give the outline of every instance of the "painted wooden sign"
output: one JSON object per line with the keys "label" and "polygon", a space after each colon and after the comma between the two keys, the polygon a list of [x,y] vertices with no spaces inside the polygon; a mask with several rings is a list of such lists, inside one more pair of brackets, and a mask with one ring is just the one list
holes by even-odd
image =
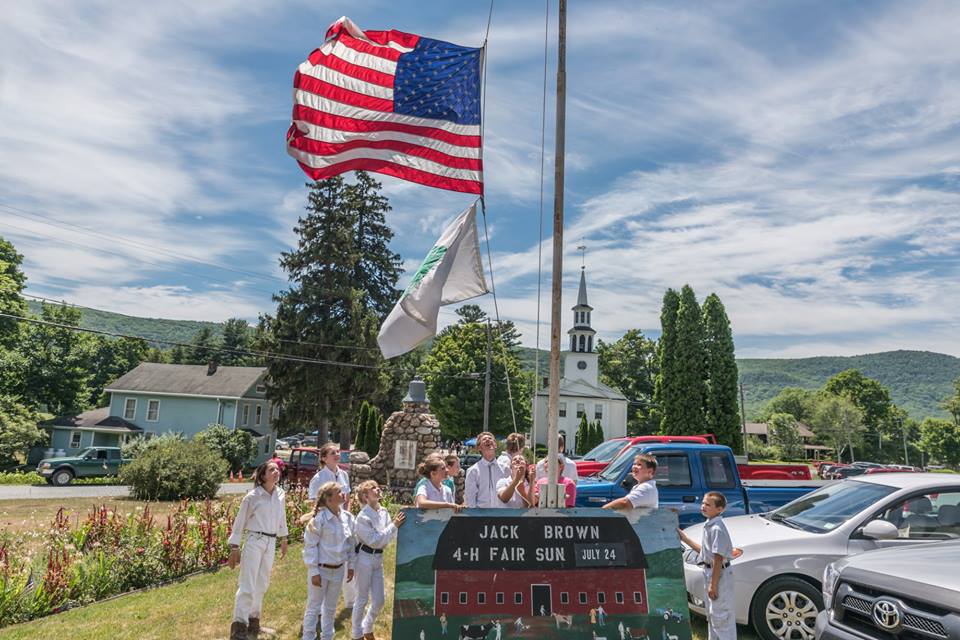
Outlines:
{"label": "painted wooden sign", "polygon": [[470,639],[481,640],[574,638],[620,640],[687,640],[691,639],[676,514],[666,510],[633,510],[625,515],[595,508],[548,510],[469,509],[455,515],[449,510],[426,511],[407,509],[407,521],[399,532],[392,640]]}

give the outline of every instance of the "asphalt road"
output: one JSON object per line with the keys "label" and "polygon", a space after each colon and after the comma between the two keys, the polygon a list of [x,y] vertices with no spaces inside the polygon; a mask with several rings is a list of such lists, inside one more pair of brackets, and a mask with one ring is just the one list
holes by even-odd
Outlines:
{"label": "asphalt road", "polygon": [[[112,497],[129,495],[129,486],[81,485],[71,485],[64,487],[44,486],[0,485],[0,500],[29,499],[55,499],[89,497]],[[242,483],[222,483],[218,495],[239,494],[247,492],[252,488],[252,483],[246,482]]]}

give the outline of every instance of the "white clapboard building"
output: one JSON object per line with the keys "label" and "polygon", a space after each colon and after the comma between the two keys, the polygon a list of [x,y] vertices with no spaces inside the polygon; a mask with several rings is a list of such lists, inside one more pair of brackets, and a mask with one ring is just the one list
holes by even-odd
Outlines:
{"label": "white clapboard building", "polygon": [[[600,421],[606,439],[626,436],[628,399],[617,390],[600,382],[599,377],[598,355],[594,350],[595,332],[591,325],[591,316],[593,309],[588,303],[585,272],[582,267],[576,306],[573,307],[573,326],[569,331],[569,350],[564,352],[564,376],[560,383],[559,414],[559,432],[566,436],[566,449],[571,452],[575,450],[575,439],[581,416],[585,414],[589,422]],[[535,439],[537,444],[546,444],[548,390],[544,384],[535,397],[533,410]]]}

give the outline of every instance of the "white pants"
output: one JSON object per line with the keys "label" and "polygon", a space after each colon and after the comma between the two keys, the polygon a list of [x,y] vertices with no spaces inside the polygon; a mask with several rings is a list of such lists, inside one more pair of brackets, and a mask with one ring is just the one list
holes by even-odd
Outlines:
{"label": "white pants", "polygon": [[317,638],[316,631],[318,618],[321,623],[321,640],[332,640],[334,636],[334,622],[337,605],[346,569],[345,564],[337,569],[320,568],[321,586],[314,586],[309,575],[307,579],[307,600],[303,623],[302,640],[313,640]]}
{"label": "white pants", "polygon": [[[384,585],[383,558],[382,554],[372,554],[361,550],[356,561],[355,578],[350,584],[354,585],[357,593],[352,614],[352,634],[351,638],[356,639],[365,634],[372,633],[375,619],[382,609],[385,602]],[[369,611],[364,611],[369,600]]]}
{"label": "white pants", "polygon": [[736,634],[734,580],[731,567],[723,568],[718,585],[718,596],[716,600],[712,600],[709,596],[712,572],[712,568],[704,568],[704,598],[708,630],[708,640],[736,640]]}
{"label": "white pants", "polygon": [[275,554],[276,538],[248,532],[247,538],[242,548],[239,572],[239,586],[236,594],[233,621],[247,624],[250,617],[259,618],[261,613],[263,597],[268,587]]}
{"label": "white pants", "polygon": [[343,599],[345,608],[352,608],[357,598],[357,584],[356,579],[352,580],[349,582],[346,581],[347,576],[345,571],[342,589]]}

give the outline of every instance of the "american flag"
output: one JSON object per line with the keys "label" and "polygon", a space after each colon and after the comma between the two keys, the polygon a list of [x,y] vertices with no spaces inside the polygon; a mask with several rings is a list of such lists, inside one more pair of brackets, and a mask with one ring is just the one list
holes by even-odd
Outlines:
{"label": "american flag", "polygon": [[314,181],[352,170],[372,171],[439,188],[482,195],[480,68],[482,49],[469,48],[398,31],[362,31],[345,16],[329,27],[325,42],[300,65],[294,79],[293,122],[287,134],[287,150]]}

